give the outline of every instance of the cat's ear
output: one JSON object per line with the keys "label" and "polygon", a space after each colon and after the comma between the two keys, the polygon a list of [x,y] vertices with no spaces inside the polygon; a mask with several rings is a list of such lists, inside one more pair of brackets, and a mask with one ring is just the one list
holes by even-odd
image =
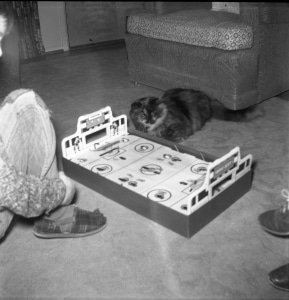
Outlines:
{"label": "cat's ear", "polygon": [[138,100],[136,101],[134,101],[131,105],[131,109],[133,110],[138,109],[142,107],[142,103]]}
{"label": "cat's ear", "polygon": [[160,98],[154,97],[149,97],[147,98],[150,105],[155,105],[159,99]]}

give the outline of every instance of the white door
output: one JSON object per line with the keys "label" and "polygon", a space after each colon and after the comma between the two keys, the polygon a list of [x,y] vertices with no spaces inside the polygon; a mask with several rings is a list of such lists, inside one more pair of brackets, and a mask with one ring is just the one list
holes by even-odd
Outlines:
{"label": "white door", "polygon": [[70,49],[69,48],[65,10],[65,1],[38,1],[38,5],[40,24],[43,43],[45,48],[45,52],[49,52],[53,51],[62,50],[66,51]]}

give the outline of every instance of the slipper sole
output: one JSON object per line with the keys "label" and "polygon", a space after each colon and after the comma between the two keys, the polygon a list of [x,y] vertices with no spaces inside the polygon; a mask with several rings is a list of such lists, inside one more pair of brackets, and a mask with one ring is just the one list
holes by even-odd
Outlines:
{"label": "slipper sole", "polygon": [[289,235],[289,232],[287,231],[282,231],[284,232],[278,231],[277,231],[270,229],[266,227],[261,224],[261,226],[263,230],[272,234],[276,236],[278,236],[285,237]]}
{"label": "slipper sole", "polygon": [[288,288],[284,288],[276,285],[269,279],[271,278],[268,278],[269,283],[275,288],[280,290],[288,292],[289,290]]}
{"label": "slipper sole", "polygon": [[59,233],[44,235],[46,234],[41,234],[37,232],[33,231],[33,234],[38,237],[41,238],[45,239],[62,238],[74,238],[83,237],[95,234],[100,232],[107,227],[107,221],[103,226],[96,230],[84,233]]}

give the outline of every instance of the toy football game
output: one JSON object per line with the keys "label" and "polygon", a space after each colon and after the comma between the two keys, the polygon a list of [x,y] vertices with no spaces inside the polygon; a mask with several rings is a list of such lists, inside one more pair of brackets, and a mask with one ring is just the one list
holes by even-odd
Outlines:
{"label": "toy football game", "polygon": [[134,130],[128,132],[127,125],[127,118],[124,114],[115,118],[112,114],[111,108],[108,106],[98,111],[79,117],[76,132],[62,140],[63,168],[67,175],[111,199],[144,216],[186,237],[190,237],[215,218],[248,191],[251,186],[251,170],[252,158],[251,154],[241,159],[239,146],[235,148],[220,158],[216,158],[206,153],[196,151],[175,143]]}

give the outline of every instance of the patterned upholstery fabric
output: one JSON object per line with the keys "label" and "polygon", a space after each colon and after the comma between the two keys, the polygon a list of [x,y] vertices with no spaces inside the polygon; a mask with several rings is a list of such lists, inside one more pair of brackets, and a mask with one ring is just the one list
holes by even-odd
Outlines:
{"label": "patterned upholstery fabric", "polygon": [[253,31],[252,27],[239,21],[239,16],[225,12],[215,12],[207,10],[186,10],[162,15],[148,14],[141,14],[129,16],[127,24],[127,32],[137,34],[147,37],[193,45],[207,47],[212,47],[224,50],[233,50],[248,49],[252,47],[253,41]]}

